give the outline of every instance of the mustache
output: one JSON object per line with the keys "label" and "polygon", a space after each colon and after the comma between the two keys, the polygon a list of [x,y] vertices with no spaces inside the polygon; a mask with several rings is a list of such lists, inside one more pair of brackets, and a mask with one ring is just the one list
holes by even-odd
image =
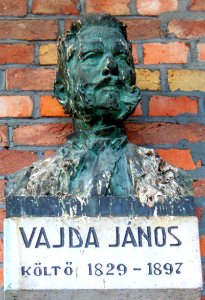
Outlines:
{"label": "mustache", "polygon": [[90,84],[90,83],[84,85],[85,90],[87,88],[92,88],[99,89],[106,86],[114,86],[120,89],[121,88],[126,88],[126,86],[124,80],[120,78],[106,77],[99,81],[100,82]]}

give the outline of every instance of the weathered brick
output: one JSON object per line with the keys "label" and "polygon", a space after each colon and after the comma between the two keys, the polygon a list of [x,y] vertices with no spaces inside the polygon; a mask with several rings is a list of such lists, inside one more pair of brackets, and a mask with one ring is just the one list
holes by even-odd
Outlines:
{"label": "weathered brick", "polygon": [[139,14],[143,15],[152,16],[159,15],[165,12],[167,12],[176,11],[178,8],[178,1],[176,0],[137,0],[137,10]]}
{"label": "weathered brick", "polygon": [[34,59],[34,47],[33,45],[19,44],[1,44],[0,47],[0,64],[29,64],[33,63]]}
{"label": "weathered brick", "polygon": [[171,92],[172,91],[180,90],[185,91],[205,91],[205,71],[197,70],[178,70],[174,69],[172,70],[168,70],[168,81]]}
{"label": "weathered brick", "polygon": [[195,197],[205,197],[205,179],[200,179],[198,180],[193,183],[194,193]]}
{"label": "weathered brick", "polygon": [[141,108],[141,103],[139,103],[136,108],[132,115],[133,116],[142,116],[143,115],[142,106]]}
{"label": "weathered brick", "polygon": [[37,160],[37,156],[32,152],[23,151],[13,150],[1,150],[0,153],[0,162],[1,160],[0,169],[0,174],[1,176],[8,175],[14,173],[23,168],[30,165],[36,161]]}
{"label": "weathered brick", "polygon": [[0,117],[31,117],[32,115],[33,107],[33,103],[32,99],[28,96],[0,96]]}
{"label": "weathered brick", "polygon": [[166,44],[156,43],[152,43],[144,44],[144,63],[147,64],[157,64],[161,63],[180,64],[186,63],[190,47],[189,45],[183,42],[171,42]]}
{"label": "weathered brick", "polygon": [[205,256],[205,235],[201,235],[203,236],[200,236],[200,248],[201,256]]}
{"label": "weathered brick", "polygon": [[0,39],[4,39],[6,40],[10,39],[25,40],[54,40],[57,38],[58,30],[57,21],[53,20],[0,20]]}
{"label": "weathered brick", "polygon": [[130,13],[129,5],[130,1],[131,0],[100,0],[102,1],[96,0],[86,0],[85,5],[86,14],[87,13],[108,13],[114,15],[129,15]]}
{"label": "weathered brick", "polygon": [[154,71],[147,69],[136,69],[136,85],[142,90],[151,90],[155,91],[160,90],[161,86],[160,85],[160,71]]}
{"label": "weathered brick", "polygon": [[196,169],[196,165],[195,165],[191,155],[190,150],[171,149],[158,149],[157,152],[160,157],[165,161],[179,168],[181,168],[185,170],[192,170]]}
{"label": "weathered brick", "polygon": [[0,232],[3,232],[3,224],[6,214],[6,210],[2,208],[0,210]]}
{"label": "weathered brick", "polygon": [[6,88],[9,90],[53,90],[53,87],[55,75],[55,70],[51,69],[42,69],[44,68],[31,69],[27,68],[23,69],[11,68],[13,69],[7,69],[6,72]]}
{"label": "weathered brick", "polygon": [[3,260],[3,240],[1,237],[0,242],[0,261],[2,264]]}
{"label": "weathered brick", "polygon": [[33,14],[59,14],[74,15],[79,14],[79,9],[80,1],[78,0],[57,0],[59,1],[53,0],[46,1],[44,0],[34,0],[32,10]]}
{"label": "weathered brick", "polygon": [[137,49],[137,44],[132,44],[132,53],[135,65],[136,64],[138,64],[138,60]]}
{"label": "weathered brick", "polygon": [[173,33],[174,34],[179,38],[195,38],[204,37],[205,35],[205,20],[171,20],[168,25],[168,29],[169,33]]}
{"label": "weathered brick", "polygon": [[7,126],[3,125],[0,125],[0,147],[6,147],[8,144],[8,130]]}
{"label": "weathered brick", "polygon": [[41,116],[48,117],[60,117],[67,116],[69,115],[65,114],[63,108],[55,98],[52,98],[52,96],[41,96],[40,103],[40,108]]}
{"label": "weathered brick", "polygon": [[125,18],[121,19],[127,26],[128,39],[131,40],[138,40],[156,38],[164,36],[160,28],[160,20],[139,19],[123,19]]}
{"label": "weathered brick", "polygon": [[32,145],[37,146],[44,145],[42,146],[55,145],[60,145],[65,143],[67,139],[66,138],[72,131],[72,125],[70,124],[36,124],[38,125],[25,126],[21,126],[15,129],[14,130],[14,143],[20,145]]}
{"label": "weathered brick", "polygon": [[3,16],[22,16],[26,15],[27,11],[27,1],[25,0],[18,0],[18,3],[15,2],[17,1],[9,0],[1,0],[0,3],[0,15]]}
{"label": "weathered brick", "polygon": [[189,10],[200,11],[205,11],[205,4],[204,0],[192,0],[189,8],[191,9]]}
{"label": "weathered brick", "polygon": [[0,180],[0,203],[2,204],[3,203],[5,199],[4,196],[4,192],[6,180],[2,180],[4,179]]}
{"label": "weathered brick", "polygon": [[132,143],[140,145],[157,144],[174,144],[179,142],[179,141],[184,139],[192,143],[199,142],[205,142],[205,126],[203,125],[193,123],[187,125],[181,124],[159,123],[147,123],[141,124],[127,123],[125,124],[126,132],[128,138]]}
{"label": "weathered brick", "polygon": [[198,55],[198,60],[201,61],[205,61],[205,43],[201,43],[197,45]]}
{"label": "weathered brick", "polygon": [[40,64],[43,65],[52,65],[57,64],[57,48],[56,44],[47,44],[45,45],[41,45],[40,47],[39,56]]}
{"label": "weathered brick", "polygon": [[198,110],[198,104],[196,100],[192,100],[187,96],[169,97],[163,96],[153,96],[150,98],[149,107],[149,115],[152,116],[175,116],[181,114],[189,113],[196,114]]}

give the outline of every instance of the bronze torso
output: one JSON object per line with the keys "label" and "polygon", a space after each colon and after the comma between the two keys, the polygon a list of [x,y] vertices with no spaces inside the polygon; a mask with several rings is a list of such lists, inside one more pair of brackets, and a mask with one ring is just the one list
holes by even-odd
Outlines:
{"label": "bronze torso", "polygon": [[87,198],[100,195],[105,196],[111,195],[116,196],[131,196],[139,198],[141,203],[151,206],[159,201],[163,202],[166,197],[177,199],[183,196],[188,196],[192,194],[191,187],[191,178],[184,172],[161,160],[152,149],[148,149],[128,143],[126,136],[116,126],[112,126],[93,132],[87,131],[77,132],[69,136],[67,144],[63,147],[59,149],[55,155],[45,160],[37,162],[33,166],[24,169],[15,175],[14,179],[10,181],[7,187],[7,193],[11,195],[20,196],[37,196],[41,195],[54,196],[61,196],[74,195]]}

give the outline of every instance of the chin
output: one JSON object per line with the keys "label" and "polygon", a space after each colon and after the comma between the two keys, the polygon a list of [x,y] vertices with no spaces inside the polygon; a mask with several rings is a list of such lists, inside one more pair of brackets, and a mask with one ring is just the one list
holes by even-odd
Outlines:
{"label": "chin", "polygon": [[138,90],[134,93],[129,90],[131,89],[124,89],[120,90],[115,87],[106,87],[96,90],[92,88],[88,89],[85,89],[80,85],[76,94],[75,103],[75,116],[79,117],[88,122],[94,121],[105,120],[110,124],[113,124],[121,122],[127,119],[127,118],[132,112],[135,108],[139,100]]}

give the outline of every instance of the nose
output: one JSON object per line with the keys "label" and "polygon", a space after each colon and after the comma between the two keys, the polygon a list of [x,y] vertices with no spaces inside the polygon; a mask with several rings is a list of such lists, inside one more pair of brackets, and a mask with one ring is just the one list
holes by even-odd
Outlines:
{"label": "nose", "polygon": [[107,58],[106,63],[103,69],[102,74],[102,75],[106,76],[111,75],[118,76],[119,74],[118,65],[114,60],[112,57],[108,57],[110,58]]}

